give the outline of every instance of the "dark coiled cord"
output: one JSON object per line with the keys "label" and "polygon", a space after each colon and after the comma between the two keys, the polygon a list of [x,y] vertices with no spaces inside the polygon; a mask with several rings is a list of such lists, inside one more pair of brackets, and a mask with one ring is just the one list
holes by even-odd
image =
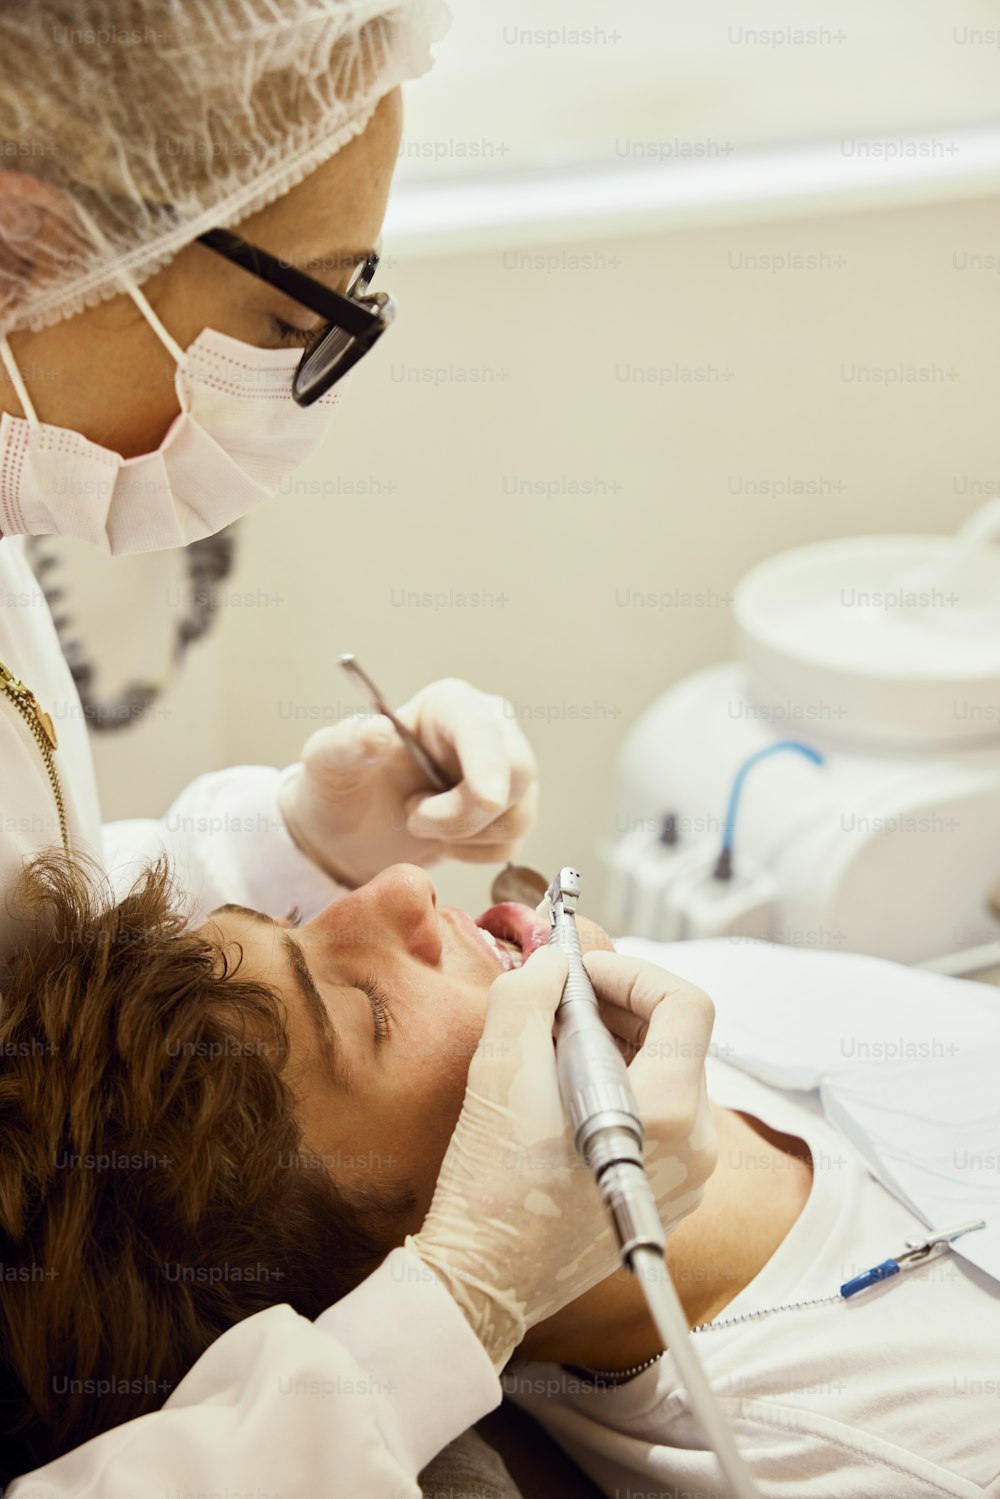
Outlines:
{"label": "dark coiled cord", "polygon": [[216,534],[190,544],[183,551],[191,599],[175,627],[169,667],[165,678],[157,682],[136,680],[127,683],[120,694],[101,701],[93,691],[96,668],[74,628],[72,615],[67,608],[67,588],[59,585],[59,568],[64,565],[47,538],[28,537],[26,545],[28,559],[53,616],[60,644],[78,691],[87,725],[97,732],[124,729],[142,719],[176,677],[191,644],[208,634],[218,609],[217,585],[231,573],[236,549],[233,525]]}

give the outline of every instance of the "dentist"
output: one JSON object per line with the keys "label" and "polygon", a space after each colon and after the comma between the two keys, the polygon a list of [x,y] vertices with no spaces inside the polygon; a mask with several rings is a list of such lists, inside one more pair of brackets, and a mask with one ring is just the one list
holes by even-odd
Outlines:
{"label": "dentist", "polygon": [[[505,860],[534,821],[537,773],[529,747],[496,698],[453,680],[425,687],[401,713],[458,783],[434,796],[384,720],[352,720],[314,735],[292,768],[240,767],[199,777],[160,821],[102,826],[84,716],[44,598],[22,552],[22,536],[74,535],[113,555],[184,545],[225,527],[273,495],[336,419],[343,376],[390,324],[391,299],[369,289],[401,126],[399,83],[426,72],[446,17],[439,0],[84,0],[7,0],[0,24],[0,955],[24,938],[11,895],[25,858],[52,846],[99,860],[116,879],[149,854],[167,851],[196,918],[225,901],[282,916],[295,905],[307,916],[391,864]],[[557,1228],[539,1246],[519,1171],[499,1161],[487,1119],[503,1109],[517,1138],[535,1138],[539,1120],[560,1117],[549,1031],[563,972],[555,955],[543,953],[497,983],[486,1035],[501,1043],[473,1060],[467,1099],[425,1231],[314,1323],[281,1305],[247,1318],[218,1337],[159,1408],[14,1481],[11,1499],[126,1499],[155,1482],[184,1491],[316,1493],[416,1495],[421,1466],[501,1398],[497,1374],[528,1326],[563,1307],[614,1267],[616,1257],[584,1173],[553,1167],[544,1185]],[[512,1086],[522,1065],[538,1080],[531,1098]],[[1,1234],[17,1235],[16,1215],[0,1204]]]}

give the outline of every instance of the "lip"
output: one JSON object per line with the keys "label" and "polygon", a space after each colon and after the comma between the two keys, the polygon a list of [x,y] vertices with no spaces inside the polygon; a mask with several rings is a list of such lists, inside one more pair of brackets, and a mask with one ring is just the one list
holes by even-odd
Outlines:
{"label": "lip", "polygon": [[448,916],[462,933],[467,935],[471,944],[479,952],[494,957],[500,971],[510,971],[516,967],[511,955],[501,947],[494,948],[483,940],[479,933],[478,923],[474,922],[468,914],[459,908],[450,906],[439,907],[439,914]]}
{"label": "lip", "polygon": [[514,902],[506,902],[490,907],[476,919],[475,925],[490,932],[493,936],[515,942],[521,948],[523,962],[539,947],[547,945],[549,934],[549,926],[539,919],[534,909],[526,905]]}

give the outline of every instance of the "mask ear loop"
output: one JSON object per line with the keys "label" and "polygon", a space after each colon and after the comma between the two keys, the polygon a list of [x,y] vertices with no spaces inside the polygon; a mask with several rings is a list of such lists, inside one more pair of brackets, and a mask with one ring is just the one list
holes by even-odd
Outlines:
{"label": "mask ear loop", "polygon": [[40,422],[20,371],[16,363],[6,335],[0,337],[0,358],[11,381],[25,417],[30,426],[36,428],[40,426]]}
{"label": "mask ear loop", "polygon": [[[230,529],[193,543],[182,549],[193,594],[193,607],[176,625],[171,664],[165,677],[157,682],[138,681],[127,685],[123,693],[109,702],[99,702],[90,691],[94,670],[79,642],[65,638],[69,622],[64,603],[58,612],[55,607],[57,596],[43,580],[45,573],[59,562],[55,557],[38,553],[38,538],[28,538],[29,548],[35,550],[33,565],[55,619],[58,636],[79,693],[88,725],[95,730],[125,729],[147,715],[152,705],[179,671],[189,645],[209,631],[218,606],[214,585],[225,579],[231,571],[236,545]],[[180,368],[187,364],[187,355],[165,327],[129,272],[119,267],[117,278]],[[0,354],[26,412],[35,414],[4,338],[0,336]],[[95,244],[111,256],[114,252],[98,225],[81,205],[75,202],[76,213]]]}
{"label": "mask ear loop", "polygon": [[[183,367],[187,361],[186,353],[168,331],[129,271],[120,267],[116,274],[117,280],[131,298],[173,358],[178,367]],[[6,334],[0,337],[0,359],[11,381],[29,425],[35,428],[40,427],[40,421],[12,352]],[[84,227],[98,248],[112,255],[113,251],[105,236],[87,210],[75,201],[74,208]]]}
{"label": "mask ear loop", "polygon": [[[118,282],[131,298],[180,368],[187,363],[186,353],[168,331],[129,271],[119,267],[115,274]],[[98,248],[111,255],[115,254],[103,232],[88,212],[77,202],[73,203],[78,216]]]}
{"label": "mask ear loop", "polygon": [[[183,367],[187,361],[186,353],[168,331],[129,271],[120,267],[116,273],[116,279],[131,298],[173,358],[178,367]],[[40,426],[40,422],[5,334],[0,339],[0,359],[11,381],[29,425],[36,428]],[[110,255],[114,253],[106,237],[88,212],[78,202],[74,202],[74,210],[96,246]]]}

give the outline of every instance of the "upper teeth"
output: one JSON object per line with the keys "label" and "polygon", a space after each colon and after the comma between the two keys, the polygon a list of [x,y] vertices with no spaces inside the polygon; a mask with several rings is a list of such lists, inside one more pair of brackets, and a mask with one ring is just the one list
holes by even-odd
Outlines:
{"label": "upper teeth", "polygon": [[483,938],[492,949],[508,951],[515,967],[521,967],[523,960],[523,956],[516,944],[510,944],[502,949],[499,940],[491,933],[482,928],[477,928]]}

